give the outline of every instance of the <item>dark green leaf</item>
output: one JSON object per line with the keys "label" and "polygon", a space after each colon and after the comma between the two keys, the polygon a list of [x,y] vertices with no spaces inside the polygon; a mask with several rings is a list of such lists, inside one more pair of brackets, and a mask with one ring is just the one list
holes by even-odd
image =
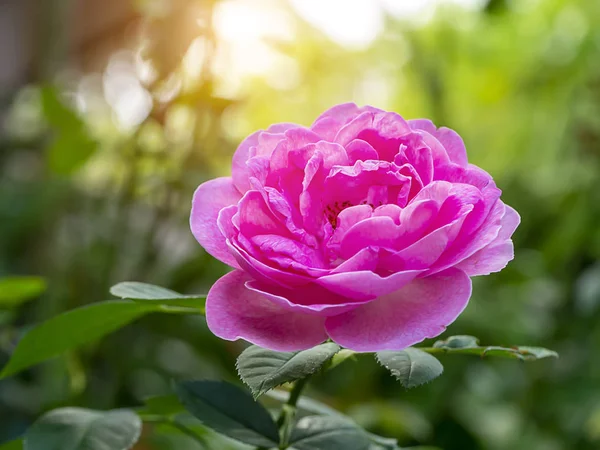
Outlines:
{"label": "dark green leaf", "polygon": [[26,433],[24,445],[27,450],[129,450],[139,438],[141,430],[141,422],[137,415],[131,411],[119,410],[103,412],[77,408],[64,408],[51,411],[40,418]]}
{"label": "dark green leaf", "polygon": [[[313,399],[306,397],[302,397],[298,400],[297,407],[300,412],[319,415],[332,416],[344,421],[353,422],[351,418],[332,408],[325,404]],[[392,438],[388,438],[376,435],[371,433],[367,433],[374,447],[378,449],[393,450],[397,449],[397,440]],[[280,390],[273,390],[266,393],[266,397],[272,398],[283,404],[289,399],[289,392],[285,392]]]}
{"label": "dark green leaf", "polygon": [[369,450],[372,443],[367,433],[362,429],[352,422],[337,417],[329,416],[310,416],[300,419],[292,433],[290,440],[290,444],[294,450]]}
{"label": "dark green leaf", "polygon": [[298,352],[276,352],[253,345],[247,348],[239,357],[237,361],[238,372],[243,381],[248,385],[254,394],[255,398],[284,383],[301,379],[317,371],[323,364],[334,356],[341,349],[336,343],[325,343],[310,349]]}
{"label": "dark green leaf", "polygon": [[46,284],[44,279],[40,277],[30,276],[17,276],[13,277],[8,277],[0,278],[0,308],[8,308],[17,306],[42,294],[46,288]]}
{"label": "dark green leaf", "polygon": [[69,350],[98,339],[126,325],[136,319],[151,312],[163,311],[163,306],[150,303],[139,303],[119,301],[92,304],[69,311],[54,317],[28,331],[18,344],[9,362],[0,373],[0,378],[4,378],[46,360],[59,355]]}
{"label": "dark green leaf", "polygon": [[443,367],[439,361],[434,357],[424,352],[414,348],[408,348],[402,351],[385,351],[377,353],[376,357],[380,364],[386,367],[400,382],[405,388],[412,388],[431,381],[443,373]]}
{"label": "dark green leaf", "polygon": [[150,284],[138,282],[121,282],[111,288],[110,293],[117,297],[138,301],[151,301],[161,303],[170,306],[177,306],[197,309],[200,312],[204,312],[206,297],[205,295],[183,295],[172,290],[162,287]]}
{"label": "dark green leaf", "polygon": [[187,410],[191,413],[208,427],[222,434],[242,442],[257,446],[270,448],[278,445],[279,437],[278,428],[265,408],[254,400],[249,393],[231,384],[225,382],[207,381],[189,381],[178,383],[176,387],[176,392]]}

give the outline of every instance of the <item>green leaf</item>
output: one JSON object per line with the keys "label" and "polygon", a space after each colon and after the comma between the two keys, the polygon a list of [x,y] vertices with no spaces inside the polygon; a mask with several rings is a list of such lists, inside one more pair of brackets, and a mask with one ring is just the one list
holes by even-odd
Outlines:
{"label": "green leaf", "polygon": [[540,347],[520,346],[507,347],[497,346],[479,346],[478,340],[471,336],[452,336],[445,340],[436,341],[432,347],[424,348],[418,348],[425,352],[434,354],[438,353],[469,354],[483,357],[488,356],[493,356],[523,360],[524,361],[532,361],[551,357],[558,358],[558,353],[554,351]]}
{"label": "green leaf", "polygon": [[107,412],[95,411],[79,408],[64,408],[51,411],[40,418],[26,433],[24,445],[27,450],[129,450],[139,438],[141,430],[141,422],[137,415],[131,411],[125,410],[116,410]]}
{"label": "green leaf", "polygon": [[23,441],[19,439],[20,440],[16,440],[4,443],[5,444],[0,444],[0,450],[22,450],[23,448]]}
{"label": "green leaf", "polygon": [[270,448],[278,445],[279,437],[278,428],[266,409],[254,400],[249,393],[231,384],[224,382],[203,380],[181,382],[176,385],[176,392],[187,410],[197,418],[206,426],[222,434],[237,440],[251,445]]}
{"label": "green leaf", "polygon": [[559,356],[557,352],[555,351],[540,347],[522,346],[518,346],[517,348],[519,352],[523,354],[527,360],[534,360],[548,358],[558,358]]}
{"label": "green leaf", "polygon": [[412,388],[423,384],[429,382],[443,373],[443,367],[439,361],[434,357],[420,350],[413,348],[408,348],[402,351],[384,351],[376,354],[377,360],[395,376],[405,388]]}
{"label": "green leaf", "polygon": [[206,295],[183,295],[172,290],[162,287],[150,284],[138,282],[121,282],[111,288],[110,293],[115,296],[124,299],[128,299],[142,302],[147,301],[151,301],[171,306],[175,306],[193,308],[204,314]]}
{"label": "green leaf", "polygon": [[397,439],[384,437],[380,436],[370,433],[367,434],[372,442],[372,447],[376,449],[391,450],[399,450],[398,443]]}
{"label": "green leaf", "polygon": [[97,150],[98,144],[84,130],[71,130],[69,131],[63,131],[58,134],[47,150],[47,157],[48,167],[55,173],[62,175],[69,175],[84,165]]}
{"label": "green leaf", "polygon": [[[354,423],[351,418],[321,402],[307,397],[301,397],[297,403],[298,410],[311,415],[317,415],[332,416],[344,421]],[[397,439],[383,437],[371,433],[367,433],[375,449],[396,450],[397,448]],[[266,393],[266,396],[275,400],[283,404],[288,401],[290,393],[280,390],[273,390]]]}
{"label": "green leaf", "polygon": [[242,352],[237,361],[238,372],[243,381],[249,386],[253,393],[255,398],[284,383],[304,378],[316,372],[323,364],[334,356],[341,349],[336,343],[324,343],[307,350],[296,352],[276,352],[253,345]]}
{"label": "green leaf", "polygon": [[372,443],[367,433],[362,429],[352,422],[337,417],[329,416],[310,416],[300,419],[292,433],[290,440],[290,444],[294,450],[369,450]]}
{"label": "green leaf", "polygon": [[48,167],[55,173],[66,175],[70,174],[79,168],[94,154],[98,147],[97,143],[91,136],[85,123],[75,111],[63,102],[57,89],[51,86],[44,86],[41,90],[41,102],[44,115],[47,121],[55,131],[56,137],[47,150]]}
{"label": "green leaf", "polygon": [[113,301],[93,304],[75,309],[56,316],[29,330],[19,342],[10,360],[0,374],[0,378],[4,378],[19,372],[29,367],[95,340],[124,326],[136,319],[151,312],[163,311],[164,306],[147,303],[139,303],[120,301]]}
{"label": "green leaf", "polygon": [[434,345],[435,348],[446,348],[450,349],[463,348],[471,348],[478,347],[479,341],[476,337],[465,335],[458,335],[456,336],[452,336],[445,340],[440,340],[435,342]]}
{"label": "green leaf", "polygon": [[349,359],[353,359],[357,353],[353,351],[348,349],[341,349],[339,352],[334,355],[331,361],[331,363],[328,367],[328,371],[336,367],[344,362]]}
{"label": "green leaf", "polygon": [[156,396],[147,398],[144,400],[145,408],[138,410],[138,415],[142,416],[142,418],[146,415],[158,415],[168,417],[172,417],[186,410],[176,395],[164,395],[162,396]]}
{"label": "green leaf", "polygon": [[46,284],[44,279],[40,277],[30,276],[15,276],[13,277],[8,277],[0,278],[0,308],[10,308],[15,307],[29,300],[31,300],[37,297],[44,292],[46,288]]}

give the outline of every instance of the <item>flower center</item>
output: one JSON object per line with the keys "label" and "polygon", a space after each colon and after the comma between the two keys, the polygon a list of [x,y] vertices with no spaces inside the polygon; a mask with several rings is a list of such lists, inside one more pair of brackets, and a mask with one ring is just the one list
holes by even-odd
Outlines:
{"label": "flower center", "polygon": [[[336,201],[327,205],[323,211],[329,223],[332,225],[333,229],[336,229],[337,225],[337,218],[340,213],[344,210],[348,208],[357,205],[348,199],[344,201]],[[363,205],[367,205],[374,209],[379,206],[383,206],[383,202],[379,201],[377,205],[372,203],[367,200],[363,200],[357,204]]]}

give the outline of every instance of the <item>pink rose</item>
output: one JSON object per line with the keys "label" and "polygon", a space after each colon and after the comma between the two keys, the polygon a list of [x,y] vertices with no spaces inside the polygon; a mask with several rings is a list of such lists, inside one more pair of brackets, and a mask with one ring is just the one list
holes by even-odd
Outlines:
{"label": "pink rose", "polygon": [[357,351],[399,350],[442,333],[466,307],[471,293],[471,277],[499,271],[513,258],[512,234],[520,222],[518,213],[499,199],[501,193],[488,173],[469,163],[461,136],[449,128],[436,128],[430,120],[404,120],[399,114],[343,103],[323,113],[309,129],[295,124],[276,124],[243,140],[233,157],[231,177],[213,179],[200,185],[194,196],[190,222],[193,234],[208,253],[236,269],[219,279],[208,293],[206,315],[209,328],[215,335],[228,340],[244,339],[260,346],[284,352],[309,348],[329,338],[344,347]]}

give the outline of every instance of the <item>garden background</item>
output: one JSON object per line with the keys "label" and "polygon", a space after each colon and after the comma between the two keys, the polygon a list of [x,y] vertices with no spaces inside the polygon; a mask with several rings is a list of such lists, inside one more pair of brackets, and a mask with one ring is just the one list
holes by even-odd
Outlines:
{"label": "garden background", "polygon": [[[243,137],[274,122],[311,123],[323,110],[337,103],[353,101],[399,112],[406,118],[426,117],[458,131],[466,142],[470,161],[492,173],[503,192],[503,200],[521,213],[522,223],[514,237],[517,257],[502,273],[476,278],[470,306],[444,336],[471,333],[487,344],[544,346],[558,351],[562,357],[529,364],[464,356],[442,356],[446,373],[431,384],[407,392],[370,358],[346,363],[316,378],[307,394],[343,410],[373,432],[398,438],[403,445],[429,444],[448,450],[580,450],[600,448],[600,41],[600,1],[591,0],[0,0],[0,277],[30,275],[27,292],[11,293],[6,284],[0,291],[0,366],[6,362],[19,336],[30,326],[67,309],[110,298],[108,287],[122,280],[137,280],[163,285],[184,293],[204,293],[227,268],[200,249],[188,229],[191,194],[202,181],[228,173],[231,155]],[[99,342],[0,382],[0,443],[15,438],[44,411],[67,404],[99,409],[138,406],[146,396],[168,392],[172,378],[236,378],[234,363],[244,344],[221,341],[210,334],[202,317],[150,315]],[[140,441],[136,450],[200,449],[184,437],[158,433]]]}

